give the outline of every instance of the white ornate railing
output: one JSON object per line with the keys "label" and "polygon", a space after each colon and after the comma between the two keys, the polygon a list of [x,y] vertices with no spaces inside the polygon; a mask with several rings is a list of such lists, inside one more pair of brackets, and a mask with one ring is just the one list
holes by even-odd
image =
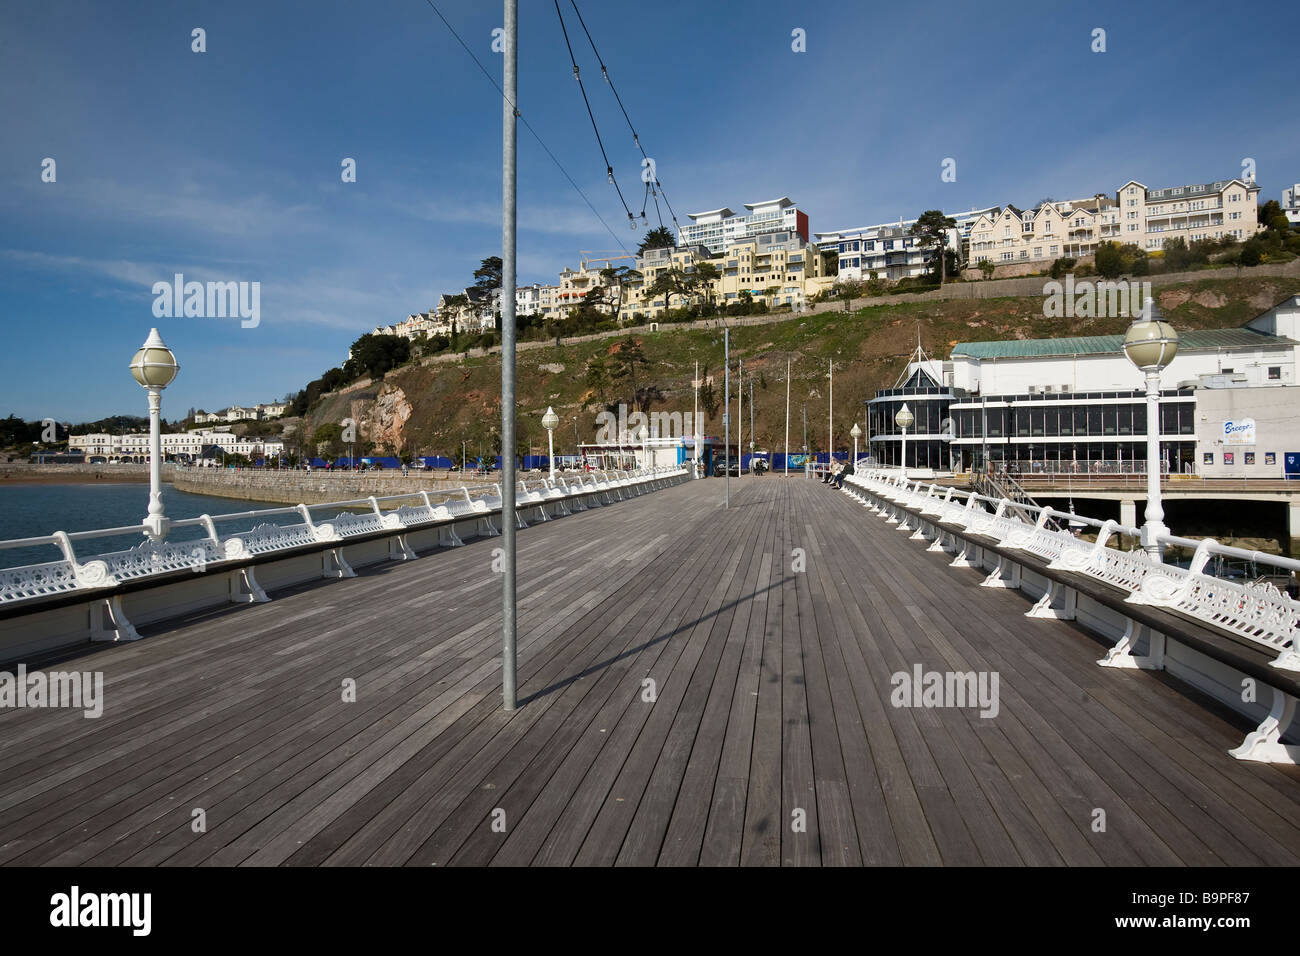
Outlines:
{"label": "white ornate railing", "polygon": [[[1272,567],[1285,576],[1300,570],[1300,561],[1226,546],[1212,539],[1192,540],[1169,534],[1158,537],[1160,545],[1194,549],[1193,559],[1187,568],[1155,561],[1145,550],[1123,551],[1108,545],[1116,533],[1140,539],[1141,530],[1054,510],[947,488],[940,497],[936,486],[910,481],[897,469],[863,469],[845,479],[851,493],[866,492],[865,502],[910,530],[911,522],[932,524],[937,538],[943,524],[956,525],[969,533],[991,539],[1002,548],[1025,551],[1046,560],[1049,568],[1083,574],[1128,592],[1127,602],[1167,607],[1277,652],[1275,667],[1300,670],[1300,603],[1267,582],[1243,583],[1219,578],[1205,572],[1210,558],[1216,555]],[[1082,540],[1068,530],[1072,523],[1097,530],[1097,542]],[[1035,524],[1029,524],[1010,513],[1013,503],[1018,510],[1038,516]],[[919,518],[900,511],[895,504],[920,513]],[[1050,527],[1053,519],[1065,525],[1059,530]]]}
{"label": "white ornate railing", "polygon": [[[495,486],[465,486],[453,491],[418,492],[377,498],[269,509],[172,521],[168,539],[146,540],[130,548],[82,557],[76,552],[83,541],[143,534],[141,525],[0,541],[0,551],[54,546],[62,552],[62,559],[0,569],[0,606],[65,594],[112,588],[125,582],[186,570],[201,573],[213,566],[229,566],[252,557],[385,532],[398,533],[403,553],[410,554],[400,533],[472,517],[484,519],[502,507],[501,493]],[[612,488],[620,497],[659,487],[666,481],[689,474],[685,468],[661,467],[624,473],[586,472],[576,480],[520,482],[515,512],[550,507],[559,515],[566,502],[575,510],[585,510],[583,499],[601,497],[609,501]],[[250,528],[221,535],[217,523],[253,522]],[[173,535],[183,529],[201,529],[203,536],[191,539]],[[261,594],[252,576],[244,578],[249,593]],[[334,561],[338,572],[350,571],[334,549]],[[312,512],[333,511],[333,517],[316,519]],[[299,518],[278,523],[269,518]],[[453,528],[449,536],[458,543]]]}

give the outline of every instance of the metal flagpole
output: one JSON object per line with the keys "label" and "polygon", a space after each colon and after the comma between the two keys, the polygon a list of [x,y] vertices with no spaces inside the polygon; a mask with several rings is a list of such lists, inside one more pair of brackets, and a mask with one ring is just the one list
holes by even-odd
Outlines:
{"label": "metal flagpole", "polygon": [[693,425],[694,429],[693,455],[696,477],[698,477],[698,466],[700,454],[699,407],[698,403],[699,379],[699,364],[697,359],[695,364]]}
{"label": "metal flagpole", "polygon": [[787,392],[785,414],[785,476],[788,477],[789,469],[789,423],[790,401],[790,361],[788,358],[787,363]]}
{"label": "metal flagpole", "polygon": [[738,477],[743,464],[743,396],[744,389],[743,368],[743,359],[738,359],[738,391],[737,424],[738,428],[737,439]]}
{"label": "metal flagpole", "polygon": [[725,507],[729,509],[729,459],[730,455],[729,434],[729,328],[724,328],[724,403],[723,412],[724,434],[724,497]]}
{"label": "metal flagpole", "polygon": [[517,0],[504,0],[503,203],[502,234],[502,427],[501,431],[502,473],[502,541],[504,554],[503,601],[503,706],[506,711],[515,710],[517,703],[517,672],[515,462],[515,364],[516,360],[515,339],[517,148]]}

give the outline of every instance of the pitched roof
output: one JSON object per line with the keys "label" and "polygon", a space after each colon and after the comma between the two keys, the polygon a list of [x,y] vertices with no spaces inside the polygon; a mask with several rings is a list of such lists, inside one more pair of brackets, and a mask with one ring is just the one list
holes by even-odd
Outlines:
{"label": "pitched roof", "polygon": [[[958,343],[951,352],[952,358],[999,359],[1122,353],[1124,335],[1098,335],[1092,336]],[[1270,335],[1247,328],[1231,329],[1191,330],[1180,333],[1179,351],[1292,346],[1300,344],[1288,338]]]}

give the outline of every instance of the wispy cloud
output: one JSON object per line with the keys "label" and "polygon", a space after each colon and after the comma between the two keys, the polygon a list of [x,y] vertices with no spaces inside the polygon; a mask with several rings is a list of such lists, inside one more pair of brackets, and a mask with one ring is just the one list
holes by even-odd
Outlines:
{"label": "wispy cloud", "polygon": [[[604,228],[587,207],[578,200],[571,204],[522,204],[517,212],[517,224],[520,229],[561,235],[584,236],[603,232]],[[427,199],[413,203],[393,203],[392,207],[423,221],[452,224],[473,224],[488,227],[500,227],[502,219],[501,204],[492,202],[472,202],[443,199]]]}

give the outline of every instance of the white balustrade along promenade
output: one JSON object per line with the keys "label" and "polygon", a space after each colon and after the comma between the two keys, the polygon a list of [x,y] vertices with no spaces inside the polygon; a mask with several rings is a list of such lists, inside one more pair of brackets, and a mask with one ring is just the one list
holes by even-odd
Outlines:
{"label": "white balustrade along promenade", "polygon": [[[269,600],[264,587],[293,585],[310,579],[354,577],[353,565],[414,559],[417,549],[461,546],[465,537],[498,535],[502,504],[500,484],[249,511],[172,521],[167,536],[121,550],[93,553],[95,540],[145,533],[143,524],[0,541],[0,554],[12,549],[57,548],[60,559],[0,569],[0,660],[12,660],[76,642],[134,640],[140,636],[132,623],[148,623],[222,603],[261,603]],[[515,519],[518,527],[613,503],[689,479],[686,468],[660,467],[626,472],[602,471],[517,482]]]}
{"label": "white balustrade along promenade", "polygon": [[[844,492],[915,540],[929,542],[928,551],[952,553],[951,567],[989,570],[982,587],[1020,589],[1037,598],[1026,617],[1071,620],[1118,641],[1099,664],[1106,667],[1169,670],[1244,713],[1260,717],[1264,708],[1252,695],[1256,682],[1272,689],[1272,703],[1259,726],[1232,755],[1241,759],[1300,764],[1300,746],[1281,742],[1295,715],[1300,679],[1300,603],[1267,581],[1234,581],[1211,575],[1206,568],[1216,555],[1269,567],[1282,578],[1300,570],[1299,560],[1226,546],[1212,539],[1194,540],[1171,534],[1158,536],[1159,545],[1193,550],[1188,568],[1160,562],[1143,549],[1124,551],[1114,546],[1117,535],[1140,539],[1142,530],[1056,510],[907,479],[899,469],[861,469],[845,479]],[[1072,529],[1096,531],[1095,542],[1078,537]]]}

